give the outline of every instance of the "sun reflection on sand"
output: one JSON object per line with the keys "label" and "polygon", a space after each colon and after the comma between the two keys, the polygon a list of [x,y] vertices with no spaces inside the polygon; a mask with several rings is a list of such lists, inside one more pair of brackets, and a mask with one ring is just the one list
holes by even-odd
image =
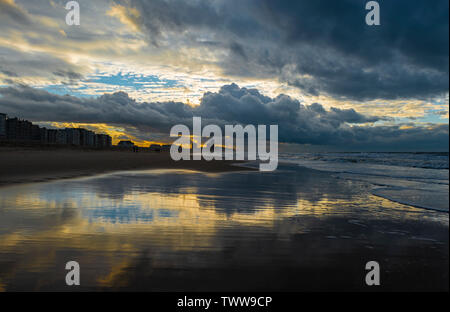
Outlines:
{"label": "sun reflection on sand", "polygon": [[[141,259],[151,259],[151,270],[207,265],[214,266],[221,262],[215,258],[230,248],[229,243],[239,240],[243,243],[255,239],[263,242],[270,237],[288,241],[293,237],[314,231],[329,219],[344,216],[343,220],[358,219],[354,223],[364,226],[364,219],[381,220],[387,216],[393,220],[418,220],[425,217],[431,219],[436,215],[424,215],[424,211],[392,202],[355,189],[355,184],[345,181],[317,185],[312,184],[308,177],[294,177],[281,173],[282,178],[273,175],[270,183],[259,173],[210,174],[206,175],[190,171],[156,170],[142,172],[113,174],[96,177],[10,187],[0,190],[0,263],[13,262],[14,268],[0,270],[0,290],[8,289],[8,284],[16,282],[35,287],[49,287],[61,279],[62,269],[55,271],[55,266],[63,268],[65,262],[72,258],[78,259],[85,270],[84,283],[93,287],[126,286],[128,281],[122,279]],[[448,227],[448,219],[436,214],[438,221]],[[204,260],[204,252],[217,260]],[[19,274],[25,270],[30,275]]]}

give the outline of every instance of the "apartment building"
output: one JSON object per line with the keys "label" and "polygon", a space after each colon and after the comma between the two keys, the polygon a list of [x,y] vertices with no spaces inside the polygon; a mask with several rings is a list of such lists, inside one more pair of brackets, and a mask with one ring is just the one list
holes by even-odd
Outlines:
{"label": "apartment building", "polygon": [[2,113],[0,113],[0,139],[5,139],[6,137],[6,123],[7,115]]}

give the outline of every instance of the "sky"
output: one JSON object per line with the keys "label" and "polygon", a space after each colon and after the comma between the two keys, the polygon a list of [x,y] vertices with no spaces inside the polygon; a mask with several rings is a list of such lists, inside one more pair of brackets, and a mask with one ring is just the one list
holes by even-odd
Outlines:
{"label": "sky", "polygon": [[46,127],[82,127],[112,135],[114,144],[123,139],[130,139],[143,146],[156,142],[168,143],[170,128],[176,124],[192,125],[192,116],[200,116],[205,124],[279,124],[280,149],[307,151],[321,150],[370,151],[448,151],[449,113],[449,0],[424,1],[418,0],[379,1],[381,26],[367,26],[365,0],[316,1],[304,0],[289,1],[253,0],[80,0],[80,25],[66,25],[66,0],[0,0],[0,112],[27,119]]}

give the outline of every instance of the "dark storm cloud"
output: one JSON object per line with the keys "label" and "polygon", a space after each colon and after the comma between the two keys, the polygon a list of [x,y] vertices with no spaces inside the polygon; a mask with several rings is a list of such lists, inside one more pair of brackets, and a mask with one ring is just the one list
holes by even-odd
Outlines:
{"label": "dark storm cloud", "polygon": [[448,0],[426,1],[399,0],[395,1],[379,1],[381,9],[381,26],[370,27],[365,24],[365,0],[316,1],[304,0],[292,1],[250,0],[202,1],[160,0],[146,1],[140,0],[122,1],[118,3],[129,4],[141,12],[140,18],[134,20],[146,31],[153,42],[159,45],[172,44],[171,39],[181,34],[186,38],[192,39],[191,45],[197,45],[200,39],[207,37],[220,44],[209,45],[210,49],[225,50],[229,53],[219,61],[226,74],[232,75],[261,77],[275,75],[281,80],[314,95],[325,93],[333,96],[362,100],[374,99],[421,98],[448,93],[448,57],[449,53],[448,34]]}
{"label": "dark storm cloud", "polygon": [[332,108],[328,110],[318,103],[306,105],[286,95],[282,95],[272,98],[260,94],[258,90],[241,88],[234,84],[224,86],[216,93],[205,93],[199,106],[192,107],[179,102],[137,102],[123,92],[103,95],[97,98],[79,98],[71,96],[61,96],[25,86],[4,88],[0,89],[0,112],[37,121],[73,122],[86,123],[104,123],[123,126],[143,134],[148,133],[153,137],[159,134],[167,135],[171,127],[178,124],[192,125],[192,116],[200,116],[204,125],[212,123],[222,126],[226,124],[278,124],[280,142],[338,146],[344,148],[355,148],[366,149],[370,147],[381,149],[398,148],[403,147],[416,150],[429,149],[448,149],[448,125],[436,125],[428,127],[414,127],[402,130],[400,125],[394,126],[364,126],[384,119],[377,117],[363,115],[352,109]]}

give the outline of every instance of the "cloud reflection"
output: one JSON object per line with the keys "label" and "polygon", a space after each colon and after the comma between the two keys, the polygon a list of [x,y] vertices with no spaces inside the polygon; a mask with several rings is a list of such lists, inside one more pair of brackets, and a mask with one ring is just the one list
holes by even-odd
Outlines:
{"label": "cloud reflection", "polygon": [[[206,287],[216,280],[226,280],[220,287],[231,286],[231,278],[246,276],[252,280],[241,285],[250,288],[263,277],[256,273],[264,268],[268,270],[264,278],[275,278],[279,269],[285,266],[297,269],[325,259],[334,259],[342,252],[342,243],[349,250],[362,249],[364,253],[369,251],[373,241],[383,237],[399,248],[408,248],[414,230],[389,231],[397,222],[408,223],[435,221],[426,232],[433,236],[433,241],[423,241],[418,244],[439,244],[438,238],[448,229],[448,215],[430,212],[390,202],[364,191],[366,184],[333,178],[324,173],[287,166],[274,173],[240,172],[217,174],[205,174],[187,171],[163,170],[109,174],[97,177],[9,187],[0,189],[0,287],[4,290],[64,290],[64,263],[77,258],[83,270],[83,290],[111,289],[160,290],[183,289],[190,282],[199,281],[196,287]],[[198,277],[201,272],[209,273],[210,277]],[[181,276],[179,284],[173,283]]]}

